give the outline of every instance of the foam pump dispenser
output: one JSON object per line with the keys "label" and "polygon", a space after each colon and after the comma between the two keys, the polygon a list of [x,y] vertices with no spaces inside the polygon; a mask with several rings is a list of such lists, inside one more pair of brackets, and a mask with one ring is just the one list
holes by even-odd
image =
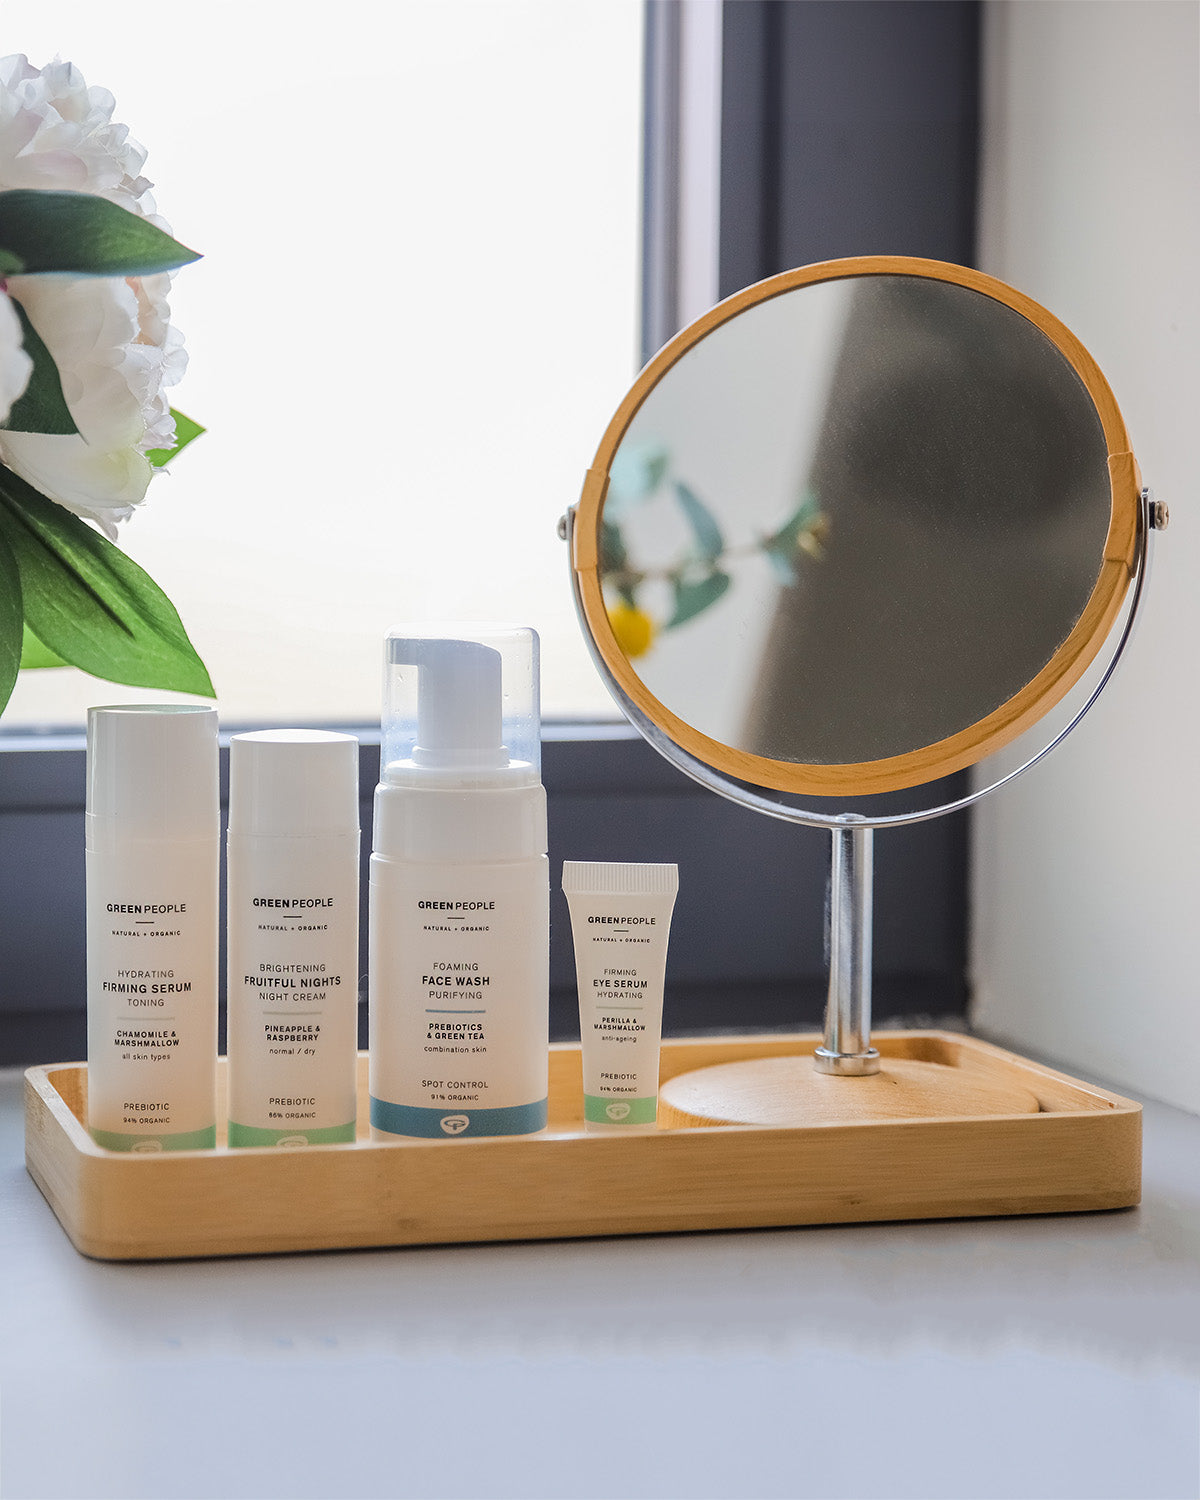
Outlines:
{"label": "foam pump dispenser", "polygon": [[376,791],[369,910],[370,1117],[374,1137],[449,1138],[533,1133],[546,1125],[548,1082],[548,873],[545,794],[541,784],[537,635],[528,627],[459,627],[394,631],[386,641],[380,784]]}

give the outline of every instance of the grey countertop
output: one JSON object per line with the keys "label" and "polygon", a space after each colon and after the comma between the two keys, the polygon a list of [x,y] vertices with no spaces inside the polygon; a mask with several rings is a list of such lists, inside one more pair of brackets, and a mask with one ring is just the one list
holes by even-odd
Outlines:
{"label": "grey countertop", "polygon": [[1144,1200],[1140,1209],[1092,1215],[842,1227],[130,1265],[94,1263],[76,1254],[23,1167],[20,1073],[0,1075],[0,1496],[122,1500],[416,1497],[564,1497],[838,1497],[1167,1499],[1200,1495],[1200,1119],[1160,1105],[1146,1106]]}

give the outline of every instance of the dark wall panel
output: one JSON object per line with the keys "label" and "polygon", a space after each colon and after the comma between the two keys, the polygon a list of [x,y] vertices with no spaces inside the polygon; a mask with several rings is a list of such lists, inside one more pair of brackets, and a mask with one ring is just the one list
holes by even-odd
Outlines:
{"label": "dark wall panel", "polygon": [[[562,859],[678,862],[681,882],[668,963],[667,1025],[673,1031],[817,1023],[824,993],[824,908],[829,836],[755,814],[714,795],[674,769],[628,729],[592,732],[551,728],[543,751],[550,826],[552,1027],[559,1037],[578,1031],[569,915],[560,888]],[[68,741],[59,749],[0,752],[0,1065],[58,1060],[83,1055],[85,979],[82,744]],[[961,1013],[964,1004],[962,930],[965,828],[959,817],[882,834],[876,839],[876,986],[878,1015],[914,1011],[930,1014]],[[378,745],[364,739],[360,762],[364,864],[362,973],[366,971],[366,865],[370,842],[371,799],[378,772]]]}
{"label": "dark wall panel", "polygon": [[975,0],[740,0],[724,7],[724,40],[720,279],[722,297],[776,272],[831,258],[868,254],[916,255],[973,265],[978,141],[979,7]]}

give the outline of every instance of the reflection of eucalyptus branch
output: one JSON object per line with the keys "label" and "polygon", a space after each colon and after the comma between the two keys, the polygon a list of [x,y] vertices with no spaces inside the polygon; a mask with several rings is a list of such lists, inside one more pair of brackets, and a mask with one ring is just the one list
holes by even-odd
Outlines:
{"label": "reflection of eucalyptus branch", "polygon": [[[658,630],[670,630],[692,619],[717,602],[729,588],[732,579],[725,565],[740,558],[766,556],[782,586],[791,587],[798,581],[797,569],[803,557],[820,560],[830,524],[810,493],[781,527],[746,544],[728,546],[716,518],[687,485],[675,480],[672,490],[690,528],[693,546],[673,563],[640,568],[630,558],[626,536],[619,520],[602,520],[600,543],[600,574],[608,593],[618,597],[608,614],[621,643],[630,656],[645,653]],[[666,621],[659,626],[639,602],[639,592],[645,583],[668,584],[673,594],[673,608]],[[648,489],[655,490],[666,464],[659,464]]]}

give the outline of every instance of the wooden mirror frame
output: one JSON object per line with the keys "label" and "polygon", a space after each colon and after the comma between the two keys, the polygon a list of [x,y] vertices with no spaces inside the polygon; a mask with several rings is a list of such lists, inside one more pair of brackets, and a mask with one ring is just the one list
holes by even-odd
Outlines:
{"label": "wooden mirror frame", "polygon": [[[734,780],[774,790],[825,797],[859,796],[902,789],[940,778],[978,762],[1013,740],[1047,713],[1073,687],[1099,652],[1116,618],[1137,565],[1141,478],[1121,414],[1106,380],[1087,350],[1059,320],[1024,294],[981,272],[937,261],[904,257],[874,256],[827,261],[779,274],[735,294],[678,334],[642,371],[608,426],[586,478],[572,528],[572,560],[580,606],[597,655],[619,689],[646,718],[692,757]],[[1084,384],[1102,424],[1111,488],[1110,519],[1098,578],[1079,619],[1053,657],[1023,689],[980,720],[946,738],[903,754],[860,763],[812,764],[771,759],[735,749],[694,729],[651,694],[618,644],[604,602],[599,571],[600,522],[613,459],[636,413],[666,373],[706,336],[747,309],[813,283],[874,275],[907,275],[951,283],[981,293],[1022,315],[1053,343]]]}

